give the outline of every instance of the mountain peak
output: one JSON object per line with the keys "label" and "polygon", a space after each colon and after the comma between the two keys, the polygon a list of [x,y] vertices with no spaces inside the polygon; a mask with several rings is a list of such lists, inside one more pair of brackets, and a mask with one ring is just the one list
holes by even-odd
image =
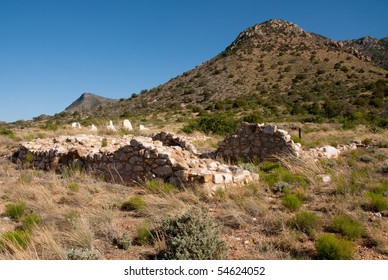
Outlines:
{"label": "mountain peak", "polygon": [[228,47],[232,49],[241,44],[248,41],[253,42],[259,42],[263,40],[267,40],[272,37],[277,40],[284,41],[291,39],[289,38],[298,37],[311,37],[312,35],[306,32],[301,28],[297,25],[291,22],[285,20],[277,19],[272,19],[262,23],[254,25],[248,28],[239,34],[235,41]]}
{"label": "mountain peak", "polygon": [[69,106],[65,109],[65,112],[72,112],[84,110],[89,110],[94,108],[100,105],[116,102],[118,100],[104,97],[91,93],[85,92],[76,100]]}
{"label": "mountain peak", "polygon": [[86,98],[96,96],[98,96],[92,93],[84,92],[86,93],[84,93],[79,97],[82,98]]}

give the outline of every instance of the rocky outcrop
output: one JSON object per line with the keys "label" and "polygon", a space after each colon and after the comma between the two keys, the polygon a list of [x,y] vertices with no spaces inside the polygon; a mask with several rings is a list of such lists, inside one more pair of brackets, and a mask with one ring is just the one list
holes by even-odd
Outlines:
{"label": "rocky outcrop", "polygon": [[278,129],[276,125],[268,124],[246,123],[242,123],[240,127],[237,130],[235,134],[231,135],[218,144],[217,156],[220,156],[227,159],[236,160],[242,159],[246,160],[259,159],[272,159],[274,156],[284,154],[292,154],[297,156],[299,153],[300,145],[292,141],[290,136],[286,130]]}
{"label": "rocky outcrop", "polygon": [[156,178],[182,186],[194,184],[200,184],[209,191],[230,186],[249,182],[258,179],[257,175],[236,166],[223,164],[211,159],[201,159],[195,153],[196,149],[192,144],[172,134],[166,133],[161,133],[150,137],[103,138],[95,135],[62,136],[52,139],[37,139],[31,142],[22,143],[12,158],[14,162],[19,162],[25,165],[40,169],[61,171],[68,166],[75,166],[84,170],[103,175],[106,180],[129,185],[134,182],[141,182],[147,179]]}

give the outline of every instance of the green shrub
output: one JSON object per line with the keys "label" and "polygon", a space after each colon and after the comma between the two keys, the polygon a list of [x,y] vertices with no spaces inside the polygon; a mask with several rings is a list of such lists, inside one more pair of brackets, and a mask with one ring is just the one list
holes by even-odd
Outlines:
{"label": "green shrub", "polygon": [[152,244],[152,235],[151,230],[149,225],[145,223],[145,224],[140,225],[137,229],[137,236],[136,241],[140,244],[147,245]]}
{"label": "green shrub", "polygon": [[377,187],[373,188],[371,191],[371,192],[383,195],[384,197],[388,197],[388,182],[386,181],[382,181],[384,182],[379,182]]}
{"label": "green shrub", "polygon": [[5,214],[12,219],[19,220],[24,214],[26,207],[25,203],[23,202],[18,202],[16,203],[11,203],[6,205],[5,208]]}
{"label": "green shrub", "polygon": [[220,187],[219,187],[214,191],[214,195],[216,199],[220,201],[225,200],[226,196],[226,193],[224,188]]}
{"label": "green shrub", "polygon": [[316,247],[318,258],[322,259],[333,260],[348,260],[352,259],[355,252],[355,247],[352,241],[346,240],[347,239],[338,238],[333,234],[327,233],[329,234],[324,234],[317,239],[316,243]]}
{"label": "green shrub", "polygon": [[1,136],[5,136],[10,138],[14,138],[15,137],[14,132],[10,129],[0,127],[0,134]]}
{"label": "green shrub", "polygon": [[365,163],[369,163],[373,161],[373,158],[371,156],[367,155],[363,155],[358,159],[361,161]]}
{"label": "green shrub", "polygon": [[205,133],[214,133],[220,135],[225,135],[233,133],[236,129],[238,125],[238,121],[234,119],[234,118],[227,114],[221,113],[215,113],[212,115],[207,115],[199,117],[182,128],[182,131],[186,133],[191,133],[196,130],[197,131],[201,131]]}
{"label": "green shrub", "polygon": [[165,221],[161,227],[160,232],[165,239],[166,249],[159,253],[158,258],[165,259],[190,260],[206,260],[221,259],[225,257],[226,249],[227,248],[225,243],[221,238],[211,219],[202,211],[196,209],[188,212],[180,217]]}
{"label": "green shrub", "polygon": [[284,196],[283,195],[282,201],[283,205],[288,209],[291,211],[295,212],[296,211],[302,206],[302,202],[298,196],[293,194],[288,194]]}
{"label": "green shrub", "polygon": [[41,223],[41,219],[37,214],[33,213],[26,215],[21,221],[22,225],[24,229],[28,230],[32,229],[35,225],[37,225]]}
{"label": "green shrub", "polygon": [[353,240],[362,237],[362,236],[365,232],[365,228],[363,224],[345,215],[337,215],[333,220],[331,224],[333,230],[337,232],[341,233],[344,235],[348,238]]}
{"label": "green shrub", "polygon": [[146,204],[142,197],[138,195],[134,195],[127,201],[122,204],[121,209],[121,210],[125,210],[129,211],[136,210],[140,211],[145,209],[146,208]]}
{"label": "green shrub", "polygon": [[303,211],[305,212],[300,212],[295,214],[295,217],[293,223],[296,228],[301,231],[311,236],[315,234],[316,230],[322,225],[322,221],[320,219],[315,213],[311,212]]}
{"label": "green shrub", "polygon": [[382,195],[382,194],[371,191],[372,192],[368,192],[366,195],[369,201],[369,206],[375,211],[380,212],[384,210],[388,207],[387,198]]}
{"label": "green shrub", "polygon": [[271,162],[267,161],[265,162],[261,162],[259,166],[262,171],[267,172],[271,171],[272,170],[280,167],[279,163],[277,162]]}
{"label": "green shrub", "polygon": [[79,184],[75,182],[72,182],[68,184],[68,188],[72,191],[74,192],[79,191],[80,187],[80,186]]}
{"label": "green shrub", "polygon": [[31,233],[28,231],[18,229],[6,232],[1,236],[0,241],[0,251],[2,250],[6,250],[13,251],[14,248],[18,250],[20,250],[25,249],[28,245],[30,241],[31,237]]}

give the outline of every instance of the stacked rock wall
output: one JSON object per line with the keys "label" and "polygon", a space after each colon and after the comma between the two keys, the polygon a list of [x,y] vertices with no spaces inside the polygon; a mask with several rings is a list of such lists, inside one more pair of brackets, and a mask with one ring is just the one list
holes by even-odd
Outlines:
{"label": "stacked rock wall", "polygon": [[253,123],[242,123],[234,135],[230,135],[221,142],[218,143],[218,149],[216,153],[217,155],[227,159],[236,160],[242,159],[247,160],[251,160],[256,158],[261,159],[272,159],[277,155],[290,153],[294,155],[298,155],[300,145],[293,142],[287,131],[279,129],[274,125],[268,124],[268,125]]}
{"label": "stacked rock wall", "polygon": [[209,190],[256,180],[258,176],[236,166],[227,165],[211,159],[202,159],[184,147],[190,147],[189,143],[181,144],[170,142],[165,146],[162,141],[167,143],[167,138],[175,139],[172,134],[159,135],[163,141],[155,140],[149,137],[104,138],[92,135],[63,136],[52,139],[38,139],[34,141],[21,144],[18,152],[13,155],[13,161],[46,170],[54,169],[60,171],[67,166],[77,166],[83,169],[101,174],[109,181],[125,184],[130,184],[135,181],[140,182],[152,178],[159,178],[180,185],[201,184]]}

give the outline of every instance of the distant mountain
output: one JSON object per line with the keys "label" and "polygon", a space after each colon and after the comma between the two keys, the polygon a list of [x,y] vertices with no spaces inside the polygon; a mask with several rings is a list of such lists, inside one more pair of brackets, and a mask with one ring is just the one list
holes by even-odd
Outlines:
{"label": "distant mountain", "polygon": [[70,113],[77,111],[91,110],[101,105],[105,105],[114,103],[118,101],[119,100],[107,98],[90,93],[83,93],[82,95],[63,111],[67,112],[71,112]]}
{"label": "distant mountain", "polygon": [[372,61],[377,65],[383,67],[388,70],[388,37],[383,38],[379,40],[372,37],[367,36],[359,39],[341,41],[344,45],[352,47],[357,49],[370,56]]}

